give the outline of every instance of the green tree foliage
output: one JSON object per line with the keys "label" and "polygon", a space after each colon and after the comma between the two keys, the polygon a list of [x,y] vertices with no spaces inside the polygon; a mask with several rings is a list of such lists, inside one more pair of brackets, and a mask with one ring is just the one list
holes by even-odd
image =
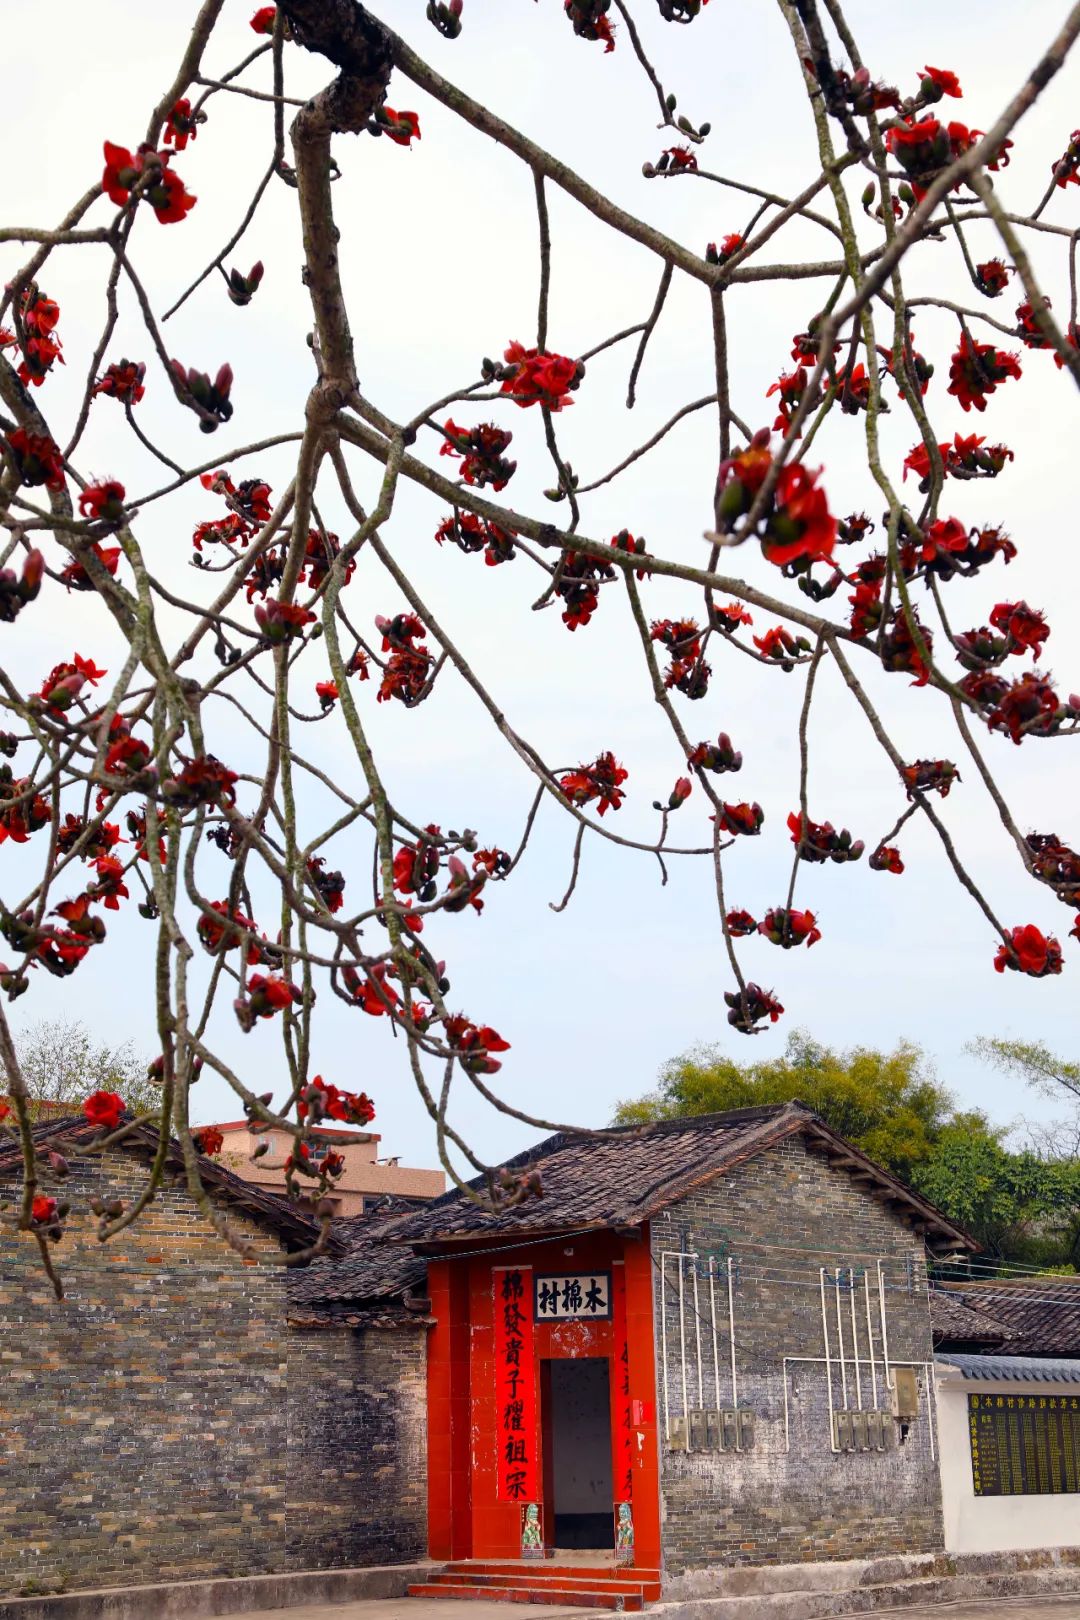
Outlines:
{"label": "green tree foliage", "polygon": [[698,1047],[668,1062],[660,1072],[658,1087],[645,1097],[620,1103],[615,1122],[626,1124],[798,1100],[809,1106],[849,1142],[922,1193],[976,1237],[989,1257],[1059,1267],[1080,1264],[1080,1162],[1075,1155],[1010,1149],[1008,1127],[995,1124],[981,1111],[959,1111],[953,1094],[937,1080],[932,1065],[918,1046],[904,1041],[887,1053],[863,1046],[837,1051],[795,1030],[782,1056],[742,1065],[715,1047]]}
{"label": "green tree foliage", "polygon": [[114,1048],[98,1041],[86,1026],[74,1020],[39,1020],[19,1035],[20,1059],[27,1088],[35,1105],[33,1112],[43,1117],[59,1108],[76,1113],[84,1099],[99,1089],[118,1093],[134,1113],[156,1113],[160,1106],[160,1090],[147,1078],[147,1062],[137,1055],[131,1039]]}
{"label": "green tree foliage", "polygon": [[[741,1065],[717,1048],[698,1047],[670,1061],[660,1072],[658,1089],[639,1100],[620,1103],[616,1122],[627,1123],[799,1100],[819,1114],[832,1128],[883,1166],[906,1179],[927,1156],[934,1141],[955,1114],[954,1098],[937,1080],[921,1049],[904,1041],[888,1054],[861,1046],[840,1052],[815,1041],[803,1031],[792,1031],[782,1056]],[[991,1130],[983,1115],[971,1115],[972,1129]]]}

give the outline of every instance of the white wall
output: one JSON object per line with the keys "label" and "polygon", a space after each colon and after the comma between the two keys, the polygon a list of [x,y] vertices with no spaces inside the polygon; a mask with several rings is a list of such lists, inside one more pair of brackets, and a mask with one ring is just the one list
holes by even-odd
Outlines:
{"label": "white wall", "polygon": [[1077,1385],[965,1380],[960,1373],[940,1364],[937,1369],[938,1433],[943,1505],[945,1546],[949,1552],[970,1553],[1080,1545],[1080,1494],[975,1497],[973,1488],[967,1401],[968,1393],[1006,1394],[1077,1395]]}

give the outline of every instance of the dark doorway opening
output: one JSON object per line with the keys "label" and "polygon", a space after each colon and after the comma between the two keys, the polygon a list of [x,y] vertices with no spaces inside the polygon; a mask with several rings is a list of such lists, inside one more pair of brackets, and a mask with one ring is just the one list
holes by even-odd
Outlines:
{"label": "dark doorway opening", "polygon": [[542,1361],[541,1376],[546,1538],[551,1546],[567,1549],[610,1549],[613,1542],[613,1492],[609,1360],[593,1357],[576,1359],[553,1359]]}

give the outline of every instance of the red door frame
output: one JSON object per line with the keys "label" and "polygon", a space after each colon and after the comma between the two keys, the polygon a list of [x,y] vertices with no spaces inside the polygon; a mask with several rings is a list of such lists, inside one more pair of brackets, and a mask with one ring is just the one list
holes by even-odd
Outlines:
{"label": "red door frame", "polygon": [[[652,1264],[647,1228],[626,1236],[607,1231],[517,1249],[491,1247],[490,1253],[429,1261],[429,1294],[434,1322],[428,1338],[428,1422],[429,1554],[435,1559],[514,1559],[520,1555],[520,1506],[496,1498],[496,1438],[492,1268],[513,1266],[554,1273],[607,1269],[624,1274],[629,1400],[633,1419],[629,1448],[637,1564],[658,1569],[660,1557],[659,1493]],[[616,1441],[624,1411],[612,1321],[534,1323],[533,1353],[537,1374],[542,1359],[597,1355],[609,1357],[612,1394],[613,1479],[627,1462]],[[537,1454],[542,1457],[542,1433],[535,1434]],[[537,1402],[538,1432],[542,1402]]]}

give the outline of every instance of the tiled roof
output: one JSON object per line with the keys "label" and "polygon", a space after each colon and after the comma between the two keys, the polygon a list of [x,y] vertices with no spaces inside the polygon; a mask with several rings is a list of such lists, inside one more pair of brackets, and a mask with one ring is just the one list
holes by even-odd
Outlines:
{"label": "tiled roof", "polygon": [[1009,1350],[1019,1355],[1042,1356],[1080,1356],[1080,1278],[1045,1274],[1021,1279],[1009,1278],[951,1285],[953,1290],[1010,1329]]}
{"label": "tiled roof", "polygon": [[370,1303],[402,1302],[407,1294],[422,1298],[426,1291],[427,1262],[407,1247],[386,1243],[387,1234],[412,1213],[411,1204],[404,1213],[387,1199],[386,1206],[334,1222],[334,1230],[347,1251],[343,1257],[318,1259],[305,1268],[291,1271],[287,1281],[290,1304],[337,1302]]}
{"label": "tiled roof", "polygon": [[[972,1240],[925,1200],[845,1142],[806,1107],[798,1102],[621,1127],[601,1134],[558,1133],[505,1163],[503,1171],[539,1171],[544,1195],[497,1212],[486,1210],[456,1190],[430,1203],[388,1234],[388,1240],[426,1246],[448,1244],[490,1235],[542,1232],[560,1233],[592,1228],[637,1226],[697,1187],[791,1136],[799,1133],[843,1166],[876,1182],[878,1190],[937,1235],[937,1240],[974,1249]],[[486,1178],[475,1178],[469,1185],[483,1194]]]}
{"label": "tiled roof", "polygon": [[948,1352],[941,1352],[934,1357],[937,1364],[957,1368],[966,1380],[1006,1381],[1080,1384],[1080,1359],[1047,1358],[1007,1355],[982,1355]]}
{"label": "tiled roof", "polygon": [[[211,1158],[204,1158],[200,1164],[200,1175],[208,1191],[268,1225],[282,1237],[299,1246],[310,1244],[318,1235],[318,1223],[301,1213],[287,1199],[268,1192],[244,1180]],[[71,1155],[98,1137],[100,1132],[80,1115],[52,1119],[34,1128],[35,1145],[50,1145]],[[136,1125],[117,1147],[145,1158],[152,1157],[158,1146],[158,1131],[149,1125]],[[21,1171],[23,1153],[16,1137],[0,1140],[0,1176]],[[183,1169],[180,1145],[173,1141],[168,1162],[171,1169]],[[331,1245],[339,1250],[345,1245],[331,1228]]]}
{"label": "tiled roof", "polygon": [[953,1291],[938,1287],[930,1287],[930,1312],[934,1346],[959,1345],[999,1347],[1012,1339],[1011,1330],[980,1308],[976,1303]]}
{"label": "tiled roof", "polygon": [[[794,1103],[619,1128],[596,1136],[560,1132],[507,1162],[502,1168],[513,1172],[539,1170],[544,1195],[494,1213],[455,1190],[413,1212],[386,1220],[373,1235],[361,1220],[347,1236],[352,1251],[338,1263],[318,1262],[294,1283],[297,1299],[374,1301],[422,1289],[425,1267],[408,1251],[454,1254],[495,1238],[530,1240],[535,1236],[638,1226],[706,1182],[797,1133],[849,1172],[864,1177],[874,1193],[925,1231],[929,1242],[970,1249],[975,1243],[936,1209],[840,1138],[802,1104]],[[479,1177],[470,1185],[483,1193],[487,1182]]]}

